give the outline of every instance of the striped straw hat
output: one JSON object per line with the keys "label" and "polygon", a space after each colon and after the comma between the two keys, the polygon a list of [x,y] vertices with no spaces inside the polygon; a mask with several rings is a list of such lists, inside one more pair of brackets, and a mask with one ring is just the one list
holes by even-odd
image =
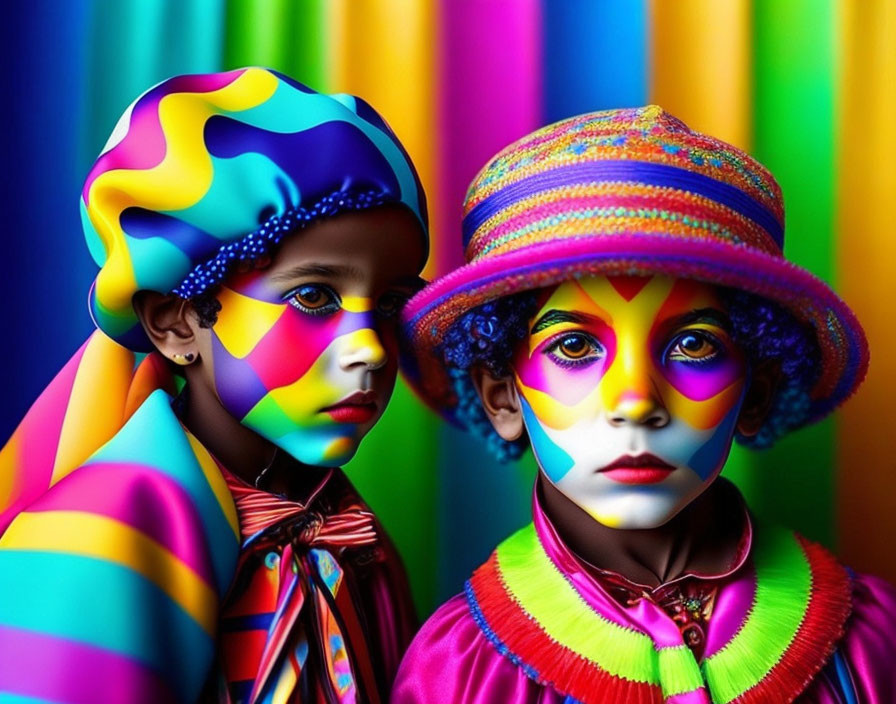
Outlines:
{"label": "striped straw hat", "polygon": [[598,275],[665,275],[699,280],[756,293],[778,303],[815,329],[822,360],[821,375],[811,392],[812,405],[806,422],[819,419],[851,395],[862,381],[869,361],[864,332],[849,307],[820,279],[783,258],[784,212],[780,188],[768,170],[747,154],[717,139],[696,132],[657,106],[590,113],[558,122],[528,135],[499,152],[472,181],[465,203],[463,229],[466,265],[437,280],[412,299],[404,311],[405,330],[416,352],[409,375],[431,404],[450,419],[456,400],[438,348],[446,332],[462,314],[485,302],[522,291],[553,285],[571,278]]}

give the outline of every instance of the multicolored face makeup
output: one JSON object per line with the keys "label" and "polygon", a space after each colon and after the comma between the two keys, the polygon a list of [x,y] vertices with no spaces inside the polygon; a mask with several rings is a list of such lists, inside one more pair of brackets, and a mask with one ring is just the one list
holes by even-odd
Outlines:
{"label": "multicolored face makeup", "polygon": [[386,209],[385,225],[381,211],[352,214],[316,224],[286,241],[269,267],[231,276],[218,294],[221,309],[210,336],[214,388],[222,405],[236,419],[307,465],[339,466],[353,456],[361,439],[382,414],[393,388],[397,370],[396,328],[398,312],[415,289],[422,252],[422,235],[408,213]]}
{"label": "multicolored face makeup", "polygon": [[725,308],[711,285],[688,280],[656,276],[651,278],[629,277],[595,277],[565,282],[544,295],[546,299],[530,324],[530,335],[514,356],[515,384],[521,400],[524,422],[543,473],[563,493],[603,525],[631,529],[656,527],[668,521],[713,482],[727,458],[745,390],[745,362],[740,348],[731,340]]}

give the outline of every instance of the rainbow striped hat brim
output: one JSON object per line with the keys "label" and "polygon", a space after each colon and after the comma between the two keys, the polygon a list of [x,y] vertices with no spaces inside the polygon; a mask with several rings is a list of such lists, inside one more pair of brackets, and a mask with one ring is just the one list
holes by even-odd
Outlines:
{"label": "rainbow striped hat brim", "polygon": [[821,374],[811,393],[812,405],[806,422],[817,420],[848,398],[864,379],[869,355],[864,332],[851,310],[824,281],[783,258],[784,218],[781,190],[769,171],[747,154],[720,140],[695,132],[656,106],[591,113],[565,120],[536,131],[499,152],[472,182],[466,201],[463,228],[467,264],[437,280],[412,299],[404,311],[405,330],[415,353],[409,375],[429,403],[451,420],[456,401],[439,349],[446,332],[462,314],[490,300],[580,277],[599,275],[647,276],[656,274],[695,279],[754,293],[776,302],[815,330],[822,358]]}

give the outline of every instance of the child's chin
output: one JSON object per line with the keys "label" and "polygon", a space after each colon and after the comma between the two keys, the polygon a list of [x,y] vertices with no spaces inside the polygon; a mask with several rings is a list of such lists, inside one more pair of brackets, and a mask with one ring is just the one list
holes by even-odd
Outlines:
{"label": "child's chin", "polygon": [[624,530],[646,530],[660,527],[676,516],[684,506],[668,497],[644,496],[631,497],[624,506],[597,506],[585,507],[587,512],[598,522],[608,527]]}
{"label": "child's chin", "polygon": [[276,445],[301,463],[312,466],[331,467],[337,467],[346,463],[353,458],[357,451],[363,434],[359,434],[355,432],[345,432],[345,426],[342,426],[341,432],[298,432],[273,440]]}

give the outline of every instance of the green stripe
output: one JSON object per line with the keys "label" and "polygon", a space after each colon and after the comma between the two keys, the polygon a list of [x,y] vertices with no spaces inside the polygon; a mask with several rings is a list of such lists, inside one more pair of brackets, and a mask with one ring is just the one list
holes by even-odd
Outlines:
{"label": "green stripe", "polygon": [[269,67],[287,74],[316,90],[326,90],[328,82],[325,45],[327,13],[325,0],[228,0],[225,17],[224,63],[227,69],[253,65]]}
{"label": "green stripe", "polygon": [[[647,635],[618,625],[602,617],[588,606],[549,559],[538,540],[534,527],[530,524],[502,543],[496,551],[501,577],[511,595],[553,640],[596,664],[610,674],[640,683],[659,684],[657,654],[652,639]],[[675,654],[669,654],[666,659],[675,659]]]}
{"label": "green stripe", "polygon": [[[783,190],[787,219],[785,251],[789,259],[830,282],[834,272],[835,126],[835,0],[758,0],[754,5],[755,87],[755,156],[773,171]],[[834,423],[831,419],[789,435],[754,462],[754,476],[745,492],[747,503],[759,514],[782,522],[810,538],[831,546],[834,538]]]}
{"label": "green stripe", "polygon": [[757,582],[753,606],[741,630],[724,648],[704,661],[703,669],[714,703],[727,704],[760,682],[779,661],[792,642],[807,612],[811,591],[811,572],[807,557],[795,536],[788,531],[774,530],[756,530],[754,546],[754,560]]}
{"label": "green stripe", "polygon": [[703,675],[690,649],[683,645],[679,647],[667,648],[658,651],[659,659],[659,674],[664,698],[696,690],[704,686]]}

